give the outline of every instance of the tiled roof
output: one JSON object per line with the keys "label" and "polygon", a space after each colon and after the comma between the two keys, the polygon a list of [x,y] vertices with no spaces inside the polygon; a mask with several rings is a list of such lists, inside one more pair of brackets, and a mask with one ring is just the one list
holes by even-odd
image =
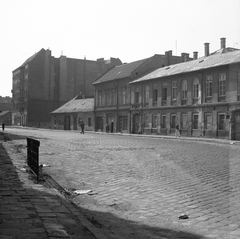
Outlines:
{"label": "tiled roof", "polygon": [[142,64],[149,58],[133,62],[130,63],[117,66],[116,66],[98,79],[92,84],[96,84],[108,81],[112,81],[113,80],[125,78],[130,76],[132,72]]}
{"label": "tiled roof", "polygon": [[150,73],[131,82],[131,83],[135,83],[153,79],[164,77],[190,72],[201,70],[214,67],[236,63],[240,62],[240,50],[238,49],[228,48],[230,49],[221,49],[206,57],[202,57],[191,61],[177,64],[164,67],[158,69]]}
{"label": "tiled roof", "polygon": [[71,100],[59,108],[52,112],[50,112],[56,114],[60,113],[64,113],[85,112],[89,112],[93,111],[94,107],[94,99],[92,98],[82,99],[78,99],[78,95]]}

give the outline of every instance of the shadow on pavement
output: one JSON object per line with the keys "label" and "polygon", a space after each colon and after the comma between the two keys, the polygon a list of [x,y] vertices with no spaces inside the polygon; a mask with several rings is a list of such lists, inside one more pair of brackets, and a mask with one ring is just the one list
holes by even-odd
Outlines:
{"label": "shadow on pavement", "polygon": [[[126,239],[144,239],[148,238],[183,239],[202,239],[203,237],[199,235],[190,233],[183,230],[173,230],[169,228],[151,227],[131,221],[119,218],[111,213],[105,212],[100,212],[92,210],[87,210],[72,204],[68,201],[54,194],[49,193],[42,185],[35,184],[32,182],[30,186],[26,179],[30,176],[29,172],[18,172],[20,167],[26,165],[25,160],[21,155],[14,164],[1,142],[5,140],[3,132],[0,136],[0,236],[12,237],[17,239],[28,238],[36,238],[40,239],[53,237],[70,238],[77,238],[77,237],[89,239],[94,238],[89,232],[77,219],[78,212],[82,212],[89,220],[96,229],[111,239],[119,238]],[[20,139],[25,139],[25,136],[11,135],[11,140]],[[112,225],[105,226],[99,222],[105,220],[111,221]],[[73,209],[69,210],[69,204]],[[115,227],[119,230],[114,231]]]}

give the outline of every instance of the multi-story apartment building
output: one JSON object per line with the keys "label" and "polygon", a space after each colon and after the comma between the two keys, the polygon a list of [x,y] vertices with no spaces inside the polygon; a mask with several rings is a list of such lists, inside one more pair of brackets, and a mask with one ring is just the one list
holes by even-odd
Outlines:
{"label": "multi-story apartment building", "polygon": [[96,79],[114,66],[122,64],[119,59],[113,58],[107,61],[101,58],[96,61],[81,59],[68,58],[65,56],[61,56],[58,58],[53,57],[50,50],[42,49],[28,59],[19,67],[13,71],[13,84],[12,88],[13,110],[13,124],[37,126],[47,127],[50,123],[51,120],[50,113],[77,95],[81,92],[86,98],[93,97],[94,91],[92,84]]}
{"label": "multi-story apartment building", "polygon": [[240,140],[240,49],[227,48],[225,38],[221,38],[221,49],[210,54],[209,51],[209,43],[205,43],[205,56],[191,61],[160,68],[142,77],[136,79],[130,82],[131,94],[131,108],[128,112],[128,116],[129,132],[133,133],[156,134],[174,134],[176,124],[180,124],[180,130],[182,135],[202,137],[211,137],[226,138]]}
{"label": "multi-story apartment building", "polygon": [[[174,64],[181,62],[192,60],[187,53],[184,53],[180,56],[173,56],[172,51],[168,51],[163,55],[155,55],[151,57],[126,64],[116,66],[105,74],[96,80],[93,84],[95,87],[95,100],[94,104],[95,122],[95,131],[102,131],[106,129],[112,132],[131,132],[130,118],[131,110],[131,88],[129,83],[135,79],[148,73],[160,67],[168,66]],[[140,95],[140,92],[137,93]]]}

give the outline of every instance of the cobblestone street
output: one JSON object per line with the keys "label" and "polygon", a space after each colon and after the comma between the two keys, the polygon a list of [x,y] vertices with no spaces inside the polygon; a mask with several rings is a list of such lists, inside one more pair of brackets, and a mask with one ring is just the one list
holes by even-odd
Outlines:
{"label": "cobblestone street", "polygon": [[[235,239],[240,238],[240,145],[227,143],[201,142],[179,139],[168,139],[105,134],[87,133],[83,135],[72,131],[17,129],[7,129],[6,133],[32,137],[40,140],[40,163],[51,165],[42,169],[64,188],[85,189],[91,189],[94,195],[79,195],[73,201],[82,208],[87,218],[98,227],[102,229],[109,238],[131,238],[135,239],[146,238],[197,238]],[[12,141],[17,145],[25,145],[27,141],[22,139]],[[187,214],[189,219],[179,220],[179,214]]]}

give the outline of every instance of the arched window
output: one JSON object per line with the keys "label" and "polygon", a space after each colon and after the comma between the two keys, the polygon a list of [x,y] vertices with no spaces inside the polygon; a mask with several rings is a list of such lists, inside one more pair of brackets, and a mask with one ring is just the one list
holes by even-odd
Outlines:
{"label": "arched window", "polygon": [[183,100],[187,99],[187,82],[188,81],[184,80],[182,82],[182,98]]}
{"label": "arched window", "polygon": [[193,82],[193,97],[194,99],[198,99],[199,97],[199,82],[198,78],[195,78]]}

